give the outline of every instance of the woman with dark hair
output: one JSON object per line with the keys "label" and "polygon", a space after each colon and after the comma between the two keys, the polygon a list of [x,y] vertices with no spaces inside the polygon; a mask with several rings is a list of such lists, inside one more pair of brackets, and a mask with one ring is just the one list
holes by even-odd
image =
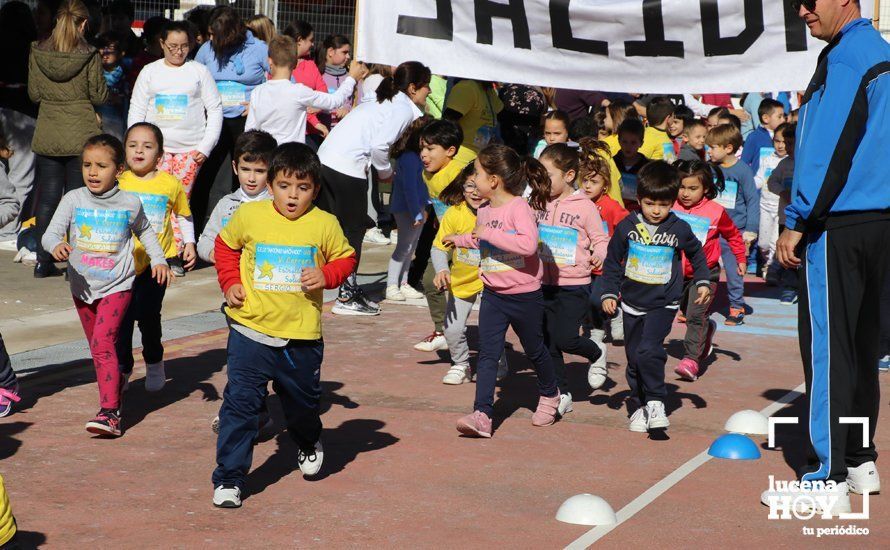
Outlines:
{"label": "woman with dark hair", "polygon": [[[318,197],[318,205],[338,218],[347,239],[360,260],[363,237],[368,226],[368,175],[369,165],[375,169],[381,183],[392,181],[393,171],[390,161],[390,149],[410,124],[423,115],[431,77],[430,69],[419,62],[409,61],[398,66],[393,77],[385,78],[377,89],[377,101],[361,103],[334,128],[319,149],[324,184]],[[354,272],[341,288],[339,298],[332,311],[344,315],[379,315],[379,307],[366,298],[358,285]]]}
{"label": "woman with dark hair", "polygon": [[41,105],[31,149],[37,154],[36,179],[39,186],[38,201],[36,206],[38,250],[34,276],[38,278],[62,274],[54,265],[52,256],[39,243],[64,193],[84,185],[79,158],[85,140],[101,133],[99,120],[94,107],[107,102],[108,92],[97,50],[86,43],[83,33],[90,15],[81,0],[67,0],[57,12],[56,25],[48,39],[32,44],[29,61],[28,92],[32,101]]}
{"label": "woman with dark hair", "polygon": [[244,131],[247,107],[251,90],[264,82],[269,70],[267,45],[258,39],[246,28],[237,12],[229,6],[219,6],[212,11],[209,24],[210,40],[202,45],[195,60],[207,67],[216,82],[223,106],[223,123],[218,142],[207,159],[199,174],[192,192],[191,203],[196,230],[200,231],[207,215],[210,191],[221,167],[226,173],[220,175],[230,181],[230,191],[234,191],[238,184],[228,167],[223,165],[226,157],[232,154],[235,141]]}
{"label": "woman with dark hair", "polygon": [[[315,62],[311,57],[310,53],[314,45],[314,29],[310,23],[300,20],[295,20],[284,29],[283,34],[292,38],[296,42],[298,63],[292,74],[294,80],[316,91],[327,93],[328,88]],[[321,122],[318,116],[318,110],[312,109],[308,112],[307,121],[307,144],[317,151],[322,140],[329,132],[329,128]]]}

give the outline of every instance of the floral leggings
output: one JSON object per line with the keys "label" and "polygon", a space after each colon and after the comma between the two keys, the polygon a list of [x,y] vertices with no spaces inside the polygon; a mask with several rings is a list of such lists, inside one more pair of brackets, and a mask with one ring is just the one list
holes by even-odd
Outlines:
{"label": "floral leggings", "polygon": [[[178,179],[182,184],[186,193],[186,196],[190,198],[192,188],[199,172],[201,165],[197,162],[195,158],[197,151],[192,151],[183,153],[164,153],[160,164],[159,169],[172,175]],[[174,215],[171,220],[173,226],[174,236],[178,249],[181,251],[183,247],[181,231]]]}

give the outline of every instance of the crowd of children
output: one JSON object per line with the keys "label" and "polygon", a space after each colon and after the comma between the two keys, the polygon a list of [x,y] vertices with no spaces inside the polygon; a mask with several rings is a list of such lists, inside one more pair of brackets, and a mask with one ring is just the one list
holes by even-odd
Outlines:
{"label": "crowd of children", "polygon": [[[341,288],[341,306],[361,295],[355,278],[366,211],[352,204],[346,186],[393,181],[389,209],[399,234],[388,266],[386,301],[427,300],[434,332],[415,347],[422,351],[449,350],[451,363],[441,382],[452,386],[476,380],[474,412],[457,420],[461,434],[491,438],[496,383],[510,373],[505,354],[506,332],[512,327],[538,378],[538,402],[531,424],[546,427],[574,409],[564,353],[585,359],[589,388],[600,389],[608,379],[606,335],[624,344],[632,402],[629,429],[638,433],[667,428],[664,342],[675,319],[687,323],[683,357],[673,369],[683,379],[694,382],[705,370],[716,326],[710,312],[723,265],[729,303],[726,325],[740,325],[750,311],[743,297],[748,264],[760,267],[767,283],[782,285],[782,303],[796,303],[795,276],[775,263],[775,249],[793,174],[794,124],[786,121],[783,104],[767,97],[758,107],[758,128],[743,139],[739,117],[722,107],[703,119],[669,97],[619,98],[573,119],[552,104],[530,142],[531,157],[498,143],[496,86],[475,80],[456,88],[460,94],[480,93],[485,102],[471,121],[461,102],[444,103],[446,115],[423,112],[434,81],[428,69],[416,61],[370,73],[364,63],[350,63],[350,42],[338,34],[324,39],[315,64],[308,58],[314,39],[311,26],[297,21],[279,35],[269,19],[256,18],[250,40],[261,41],[267,73],[239,102],[231,103],[229,86],[211,75],[224,69],[188,61],[196,32],[183,22],[167,22],[146,33],[157,60],[123,61],[133,40],[110,32],[97,41],[110,100],[99,109],[104,131],[83,144],[80,166],[84,187],[66,193],[43,234],[42,245],[57,262],[67,262],[67,276],[96,370],[100,409],[85,429],[104,436],[122,435],[121,406],[134,365],[132,338],[136,323],[141,331],[147,391],[160,391],[166,383],[161,321],[163,299],[175,266],[190,271],[199,259],[216,266],[229,328],[227,385],[218,419],[217,467],[212,476],[215,506],[237,507],[265,407],[268,381],[275,382],[303,475],[317,475],[323,463],[319,406],[323,343],[321,326],[322,290]],[[215,205],[207,219],[193,219],[188,195],[198,170],[214,148],[228,109],[244,109],[244,132],[235,136],[230,159],[238,188]],[[0,337],[0,417],[10,413],[20,398],[16,378]],[[475,303],[480,303],[478,356],[474,367],[465,330]],[[0,227],[18,215],[18,205],[0,176]],[[377,314],[378,305],[364,298],[351,314]],[[411,286],[412,259],[423,274],[421,286]],[[13,154],[0,142],[0,155]]]}

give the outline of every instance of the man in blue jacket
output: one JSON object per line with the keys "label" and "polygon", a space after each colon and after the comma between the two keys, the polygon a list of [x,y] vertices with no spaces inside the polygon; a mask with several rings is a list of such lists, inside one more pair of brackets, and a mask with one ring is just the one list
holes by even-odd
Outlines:
{"label": "man in blue jacket", "polygon": [[[873,440],[879,407],[879,389],[877,375],[879,323],[879,297],[890,257],[890,171],[886,162],[890,140],[890,46],[861,14],[859,0],[791,0],[815,37],[830,42],[820,55],[817,69],[802,101],[797,131],[796,164],[790,205],[786,209],[786,228],[777,244],[777,257],[785,268],[801,268],[801,296],[799,308],[799,337],[810,408],[808,423],[812,457],[802,480],[836,482],[833,495],[838,497],[831,515],[851,510],[848,492],[873,493],[881,488],[874,462],[877,456]],[[842,416],[868,419],[867,441],[863,442],[862,426],[840,422]]]}

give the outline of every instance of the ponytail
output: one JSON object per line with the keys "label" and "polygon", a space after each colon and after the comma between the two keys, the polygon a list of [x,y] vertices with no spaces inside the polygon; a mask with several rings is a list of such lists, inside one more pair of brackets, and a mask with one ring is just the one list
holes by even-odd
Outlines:
{"label": "ponytail", "polygon": [[551,190],[551,180],[544,166],[537,160],[530,156],[522,157],[521,164],[522,180],[526,182],[532,190],[529,199],[529,204],[534,210],[541,211],[545,211],[550,198]]}
{"label": "ponytail", "polygon": [[65,53],[71,53],[87,45],[80,27],[85,22],[89,19],[89,12],[81,0],[69,0],[61,5],[56,15],[56,24],[49,39],[52,50]]}
{"label": "ponytail", "polygon": [[502,181],[505,190],[515,196],[521,196],[527,184],[531,189],[531,194],[529,202],[533,209],[541,211],[545,209],[550,197],[550,178],[546,170],[540,162],[532,157],[521,157],[511,148],[501,144],[490,144],[479,152],[477,159],[486,173],[499,177]]}
{"label": "ponytail", "polygon": [[395,97],[398,92],[407,93],[410,85],[420,88],[429,84],[431,80],[431,73],[430,69],[421,63],[416,61],[409,61],[403,63],[397,67],[392,76],[388,76],[383,79],[376,90],[376,94],[378,103],[382,103]]}

